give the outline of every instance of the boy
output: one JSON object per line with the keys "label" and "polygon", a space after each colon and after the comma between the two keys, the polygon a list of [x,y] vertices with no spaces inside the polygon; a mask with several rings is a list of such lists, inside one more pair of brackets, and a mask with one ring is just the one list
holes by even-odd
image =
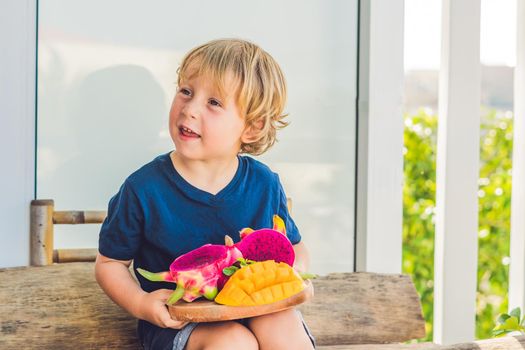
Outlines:
{"label": "boy", "polygon": [[206,243],[223,244],[225,233],[239,240],[237,232],[245,227],[262,228],[271,226],[272,216],[277,213],[285,222],[288,236],[296,253],[295,269],[306,271],[308,262],[308,254],[297,229],[287,210],[285,195],[277,175],[261,163],[239,153],[261,154],[274,144],[277,129],[285,126],[283,111],[286,98],[286,85],[281,70],[271,56],[252,43],[230,39],[212,41],[189,51],[179,68],[178,89],[170,109],[169,128],[175,151],[159,156],[128,177],[116,195],[110,200],[107,217],[101,229],[95,270],[98,283],[111,299],[139,319],[138,334],[145,349],[263,349],[312,349],[314,341],[299,313],[292,309],[244,320],[209,323],[186,323],[171,319],[165,304],[174,286],[169,284],[151,283],[135,272],[141,287],[133,279],[128,269],[133,259],[134,267],[156,272],[165,270],[175,258]]}

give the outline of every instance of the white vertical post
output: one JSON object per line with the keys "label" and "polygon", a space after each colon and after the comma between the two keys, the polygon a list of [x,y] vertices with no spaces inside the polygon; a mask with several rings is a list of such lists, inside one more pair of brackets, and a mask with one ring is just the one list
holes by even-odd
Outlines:
{"label": "white vertical post", "polygon": [[29,223],[30,203],[34,196],[35,130],[35,111],[36,19],[36,0],[6,0],[0,2],[0,159],[3,171],[0,172],[0,267],[23,266],[29,264]]}
{"label": "white vertical post", "polygon": [[403,59],[404,0],[362,0],[360,4],[359,85],[358,116],[357,196],[356,235],[356,271],[400,273],[402,264],[402,196],[403,174],[403,131],[402,98],[404,72]]}
{"label": "white vertical post", "polygon": [[477,274],[478,188],[479,166],[480,90],[480,0],[444,0],[442,15],[442,46],[439,95],[439,117],[437,151],[437,175],[435,257],[434,312],[434,342],[441,344],[447,344],[474,340],[475,334],[476,288]]}
{"label": "white vertical post", "polygon": [[514,127],[512,171],[511,229],[510,255],[511,261],[509,275],[509,310],[520,306],[522,311],[525,310],[525,1],[517,1],[517,58],[514,76]]}

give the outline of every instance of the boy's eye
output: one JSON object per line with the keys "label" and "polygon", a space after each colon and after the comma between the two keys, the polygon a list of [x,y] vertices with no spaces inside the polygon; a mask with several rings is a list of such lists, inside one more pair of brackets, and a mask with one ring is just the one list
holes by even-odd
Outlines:
{"label": "boy's eye", "polygon": [[179,92],[185,95],[189,95],[187,96],[191,95],[191,91],[189,89],[185,88],[181,88],[180,87]]}
{"label": "boy's eye", "polygon": [[222,107],[221,103],[218,100],[214,99],[210,99],[209,102],[212,106]]}

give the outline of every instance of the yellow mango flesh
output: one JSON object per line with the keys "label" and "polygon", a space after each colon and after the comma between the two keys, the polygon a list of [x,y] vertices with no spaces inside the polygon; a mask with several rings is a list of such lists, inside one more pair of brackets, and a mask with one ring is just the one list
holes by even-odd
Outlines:
{"label": "yellow mango flesh", "polygon": [[305,285],[301,277],[287,264],[282,262],[277,264],[274,260],[261,261],[241,268],[232,275],[223,288],[215,298],[215,302],[225,305],[236,306],[251,306],[268,304],[285,299],[303,290]]}

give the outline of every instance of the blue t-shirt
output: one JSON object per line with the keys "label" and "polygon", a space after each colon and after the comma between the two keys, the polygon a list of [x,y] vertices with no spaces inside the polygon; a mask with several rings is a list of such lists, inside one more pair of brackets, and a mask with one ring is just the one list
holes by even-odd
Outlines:
{"label": "blue t-shirt", "polygon": [[208,243],[223,244],[225,235],[229,235],[235,242],[239,241],[239,231],[247,226],[256,229],[273,227],[272,218],[275,213],[284,220],[288,237],[293,244],[300,242],[301,237],[295,224],[288,212],[286,197],[278,176],[265,165],[251,157],[238,156],[239,163],[237,171],[228,185],[215,195],[199,189],[187,182],[175,169],[168,152],[157,157],[129,176],[121,187],[119,191],[109,202],[107,217],[102,225],[99,237],[99,252],[106,257],[119,260],[134,260],[135,273],[143,290],[150,292],[161,288],[174,289],[174,283],[158,282],[150,282],[136,272],[137,267],[153,272],[167,271],[173,260],[182,254]]}

